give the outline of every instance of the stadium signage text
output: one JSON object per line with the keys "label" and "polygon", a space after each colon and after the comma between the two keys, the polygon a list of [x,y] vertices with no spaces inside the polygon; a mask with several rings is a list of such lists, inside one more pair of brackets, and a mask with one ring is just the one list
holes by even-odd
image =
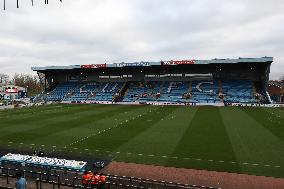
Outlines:
{"label": "stadium signage text", "polygon": [[99,68],[106,67],[106,63],[104,64],[93,64],[85,65],[81,65],[81,68]]}
{"label": "stadium signage text", "polygon": [[133,66],[150,66],[150,63],[148,62],[137,62],[133,63],[116,63],[116,67],[120,67]]}
{"label": "stadium signage text", "polygon": [[173,60],[169,61],[162,61],[161,64],[164,65],[178,65],[191,64],[195,64],[195,60],[186,60],[176,61]]}

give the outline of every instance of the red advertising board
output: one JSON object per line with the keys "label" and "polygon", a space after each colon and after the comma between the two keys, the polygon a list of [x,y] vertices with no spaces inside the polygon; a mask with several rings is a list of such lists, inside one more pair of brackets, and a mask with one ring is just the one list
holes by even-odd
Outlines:
{"label": "red advertising board", "polygon": [[81,68],[94,68],[94,65],[90,64],[92,65],[81,65]]}
{"label": "red advertising board", "polygon": [[97,68],[106,67],[106,63],[104,64],[93,64],[85,65],[81,65],[81,68]]}
{"label": "red advertising board", "polygon": [[106,67],[106,63],[104,64],[94,64],[94,67],[97,68],[102,68]]}
{"label": "red advertising board", "polygon": [[17,88],[12,88],[8,87],[10,88],[6,88],[5,92],[8,93],[17,93],[18,92]]}

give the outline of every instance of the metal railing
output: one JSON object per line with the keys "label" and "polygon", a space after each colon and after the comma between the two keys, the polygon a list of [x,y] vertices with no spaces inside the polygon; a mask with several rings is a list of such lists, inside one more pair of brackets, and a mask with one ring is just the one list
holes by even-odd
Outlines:
{"label": "metal railing", "polygon": [[41,172],[24,170],[13,168],[0,167],[0,179],[2,176],[4,182],[6,183],[7,187],[11,186],[11,180],[15,181],[15,174],[18,172],[22,172],[24,177],[28,180],[29,185],[35,185],[32,187],[38,189],[49,188],[56,189],[60,189],[60,187],[67,187],[75,189],[78,188],[92,189],[96,188],[115,189],[128,189],[132,188],[141,189],[218,189],[220,188],[212,187],[202,186],[177,183],[171,182],[161,181],[146,179],[131,177],[122,176],[114,175],[107,175],[107,182],[103,186],[96,184],[92,184],[92,180],[87,180],[88,184],[84,186],[82,184],[82,179],[80,174],[74,177],[64,178],[60,173],[56,174]]}

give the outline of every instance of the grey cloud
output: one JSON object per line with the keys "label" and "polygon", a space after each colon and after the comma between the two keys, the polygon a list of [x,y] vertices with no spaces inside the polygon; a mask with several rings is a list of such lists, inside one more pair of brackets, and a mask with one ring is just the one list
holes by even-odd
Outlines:
{"label": "grey cloud", "polygon": [[284,57],[283,50],[284,38],[283,34],[284,28],[284,4],[282,0],[233,0],[229,1],[223,0],[122,0],[75,0],[64,0],[62,4],[57,1],[50,1],[50,5],[45,5],[40,1],[35,1],[35,6],[31,7],[29,1],[20,0],[20,9],[16,9],[12,0],[8,4],[6,12],[0,10],[0,60],[1,72],[13,73],[18,72],[30,72],[30,66],[49,65],[63,65],[93,63],[148,60],[176,59],[193,58],[199,59],[216,58],[258,57],[265,56],[274,56],[275,60],[271,69],[271,77],[275,79],[284,74]]}

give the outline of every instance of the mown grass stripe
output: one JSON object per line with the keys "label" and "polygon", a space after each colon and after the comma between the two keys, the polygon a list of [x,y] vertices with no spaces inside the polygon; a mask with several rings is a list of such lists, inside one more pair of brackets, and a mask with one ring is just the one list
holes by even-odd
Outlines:
{"label": "mown grass stripe", "polygon": [[[76,115],[77,114],[81,112],[87,112],[94,109],[92,106],[80,105],[76,105],[78,106],[67,106],[62,109],[57,110],[53,111],[43,112],[39,112],[35,111],[30,115],[23,117],[19,116],[15,117],[10,117],[5,119],[1,118],[1,124],[2,124],[1,128],[10,127],[8,126],[15,125],[21,125],[25,124],[29,125],[33,123],[38,123],[40,124],[51,119],[57,120],[55,119],[60,116],[68,118],[68,116]],[[99,106],[96,108],[101,109],[99,108],[104,108],[104,106]]]}
{"label": "mown grass stripe", "polygon": [[[283,165],[284,161],[284,151],[280,149],[284,149],[284,144],[278,137],[274,136],[271,132],[261,125],[254,119],[240,108],[228,107],[220,108],[220,112],[222,112],[223,119],[235,153],[237,158],[239,162],[253,162],[257,164],[266,164],[266,163],[279,165]],[[272,173],[271,170],[267,170],[262,167],[258,167],[244,166],[246,164],[241,164],[240,166],[242,170],[241,171],[248,174],[255,173],[253,174],[261,175],[265,172],[277,176],[284,175],[278,170]]]}
{"label": "mown grass stripe", "polygon": [[[197,108],[182,107],[177,107],[176,109],[162,118],[151,127],[148,129],[142,132],[138,135],[119,148],[118,150],[123,151],[129,151],[138,153],[141,152],[151,154],[162,154],[167,156],[169,158],[164,158],[158,163],[166,164],[172,153],[175,149],[179,141],[183,136],[183,134],[189,125],[183,123],[193,118]],[[150,164],[156,163],[148,159],[144,159],[132,157],[131,161],[139,163]],[[146,120],[145,124],[148,124],[152,122],[151,118]],[[122,155],[115,160],[126,159],[128,158],[122,156]],[[166,106],[162,109],[173,109],[173,107]],[[147,121],[151,119],[151,122]]]}
{"label": "mown grass stripe", "polygon": [[[90,138],[86,140],[81,143],[76,144],[77,148],[79,146],[90,146],[93,148],[98,148],[107,149],[113,151],[129,141],[133,138],[141,133],[151,127],[163,117],[164,117],[175,109],[164,109],[161,107],[159,107],[154,110],[146,112],[140,116],[141,115],[137,116],[135,120],[129,120],[129,118],[124,119],[129,121],[124,123],[124,127],[117,127],[113,129],[96,136]],[[146,124],[144,123],[145,118],[152,119],[153,121]]]}
{"label": "mown grass stripe", "polygon": [[272,134],[276,136],[284,142],[284,128],[283,130],[284,124],[284,119],[282,119],[276,115],[271,113],[271,112],[266,111],[262,108],[257,108],[241,107],[243,108],[239,108],[246,113],[252,118],[256,121],[261,125],[271,132]]}
{"label": "mown grass stripe", "polygon": [[[111,107],[104,106],[108,108],[99,108],[98,111],[93,111],[87,110],[86,114],[83,113],[85,111],[80,111],[78,114],[82,113],[82,115],[75,116],[72,114],[67,114],[65,119],[58,121],[44,122],[37,128],[21,132],[15,133],[14,132],[8,135],[2,136],[0,140],[3,141],[8,140],[8,139],[16,142],[20,141],[39,142],[43,143],[45,142],[50,143],[54,143],[58,142],[63,143],[67,143],[69,138],[65,137],[65,140],[55,140],[55,138],[49,137],[53,134],[63,131],[67,132],[71,129],[76,127],[80,127],[85,124],[87,124],[92,120],[98,121],[115,113],[115,112],[119,112],[123,110],[127,110],[132,109],[128,106],[109,106]],[[53,119],[56,120],[58,116],[53,117]],[[75,110],[78,111],[78,109]],[[37,119],[37,117],[34,118]]]}
{"label": "mown grass stripe", "polygon": [[[192,156],[201,157],[197,159],[207,159],[229,161],[237,161],[234,153],[232,147],[232,145],[228,136],[221,116],[218,107],[199,107],[194,117],[190,123],[188,128],[177,146],[175,151],[171,156],[186,157]],[[200,163],[192,163],[192,161],[176,161],[172,159],[166,164],[169,166],[174,166],[192,168],[202,168],[210,170],[214,170],[231,171],[239,172],[240,170],[238,164],[230,165],[226,165],[220,164],[217,166],[211,166],[211,163],[207,161]]]}
{"label": "mown grass stripe", "polygon": [[[124,145],[118,150],[127,151],[138,152],[143,151],[149,153],[165,153],[169,155],[173,152],[180,139],[183,135],[184,131],[187,129],[188,125],[183,123],[193,117],[194,113],[196,112],[196,108],[180,107],[175,108],[171,113],[166,113],[165,116],[158,121],[150,128],[144,131]],[[151,121],[144,122],[144,124],[149,124],[154,120],[146,119]],[[171,107],[165,107],[162,109],[174,109]],[[149,146],[149,148],[145,148],[145,146]]]}

